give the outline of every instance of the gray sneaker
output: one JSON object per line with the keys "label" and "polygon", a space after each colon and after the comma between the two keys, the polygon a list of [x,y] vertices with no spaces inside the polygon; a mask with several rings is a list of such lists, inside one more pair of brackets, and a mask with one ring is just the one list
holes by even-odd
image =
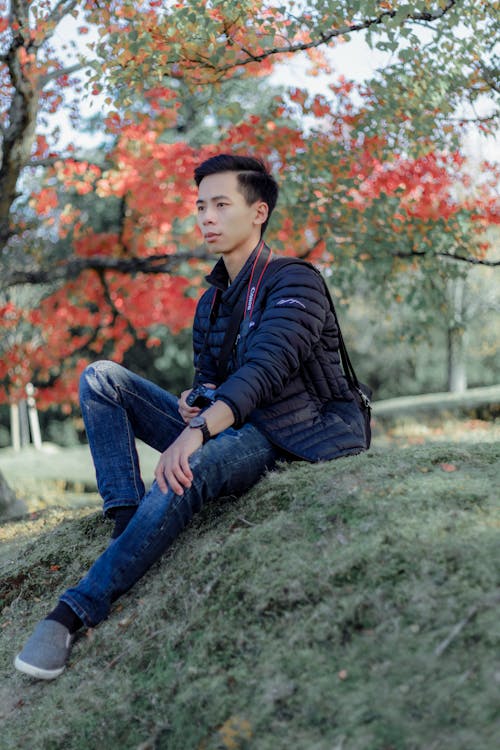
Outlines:
{"label": "gray sneaker", "polygon": [[73,639],[69,631],[65,626],[54,620],[42,620],[37,626],[33,634],[27,642],[23,650],[15,658],[14,665],[18,670],[38,679],[50,680],[56,678],[64,671],[66,662],[72,645]]}

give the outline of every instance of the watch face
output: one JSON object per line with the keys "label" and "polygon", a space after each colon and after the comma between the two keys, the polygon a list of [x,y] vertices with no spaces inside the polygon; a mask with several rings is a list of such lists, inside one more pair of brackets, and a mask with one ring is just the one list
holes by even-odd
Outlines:
{"label": "watch face", "polygon": [[203,445],[209,440],[211,436],[207,426],[205,418],[201,415],[198,415],[191,420],[189,424],[189,428],[197,428],[201,430],[203,437]]}

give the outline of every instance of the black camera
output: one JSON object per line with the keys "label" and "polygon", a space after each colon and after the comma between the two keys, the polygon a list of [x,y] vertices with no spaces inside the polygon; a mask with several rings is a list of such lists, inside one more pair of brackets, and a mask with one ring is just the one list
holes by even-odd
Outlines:
{"label": "black camera", "polygon": [[203,385],[199,385],[193,389],[186,399],[186,404],[189,406],[194,406],[202,408],[209,406],[214,403],[216,396],[216,390]]}

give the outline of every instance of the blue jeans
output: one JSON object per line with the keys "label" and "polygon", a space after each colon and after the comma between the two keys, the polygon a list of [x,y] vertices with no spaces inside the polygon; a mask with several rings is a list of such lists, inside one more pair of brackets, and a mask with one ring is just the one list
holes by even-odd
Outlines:
{"label": "blue jeans", "polygon": [[80,390],[81,407],[105,513],[115,506],[137,506],[137,510],[123,533],[111,543],[76,587],[68,589],[61,598],[80,618],[86,626],[93,627],[108,616],[112,602],[129,589],[169,547],[204,503],[219,496],[238,496],[253,486],[266,471],[274,467],[278,453],[266,437],[249,423],[237,430],[229,428],[198,449],[189,459],[194,479],[191,486],[181,497],[169,490],[163,494],[155,481],[147,493],[141,476],[135,441],[136,437],[162,453],[186,426],[178,413],[176,397],[113,362],[103,361],[89,366],[82,375]]}

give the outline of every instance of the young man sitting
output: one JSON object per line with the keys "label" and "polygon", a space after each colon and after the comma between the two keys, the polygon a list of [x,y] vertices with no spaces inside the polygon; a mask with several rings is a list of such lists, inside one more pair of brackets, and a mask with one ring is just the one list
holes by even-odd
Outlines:
{"label": "young man sitting", "polygon": [[[263,235],[278,197],[278,186],[261,161],[253,158],[223,154],[204,161],[196,170],[198,224],[209,252],[220,257],[207,279],[210,286],[198,302],[193,329],[195,376],[193,388],[183,392],[179,398],[109,360],[92,363],[82,375],[80,391],[81,407],[106,516],[114,518],[113,540],[77,585],[67,590],[47,618],[41,621],[15,661],[16,668],[36,678],[52,679],[63,673],[75,632],[83,626],[94,627],[108,616],[112,602],[134,585],[173,542],[203,504],[220,496],[239,496],[253,486],[279,460],[304,459],[313,462],[361,452],[367,447],[364,418],[340,365],[338,329],[321,276],[310,265],[296,261],[283,266],[263,241]],[[146,492],[139,467],[134,438],[139,438],[161,453],[151,488]]]}

